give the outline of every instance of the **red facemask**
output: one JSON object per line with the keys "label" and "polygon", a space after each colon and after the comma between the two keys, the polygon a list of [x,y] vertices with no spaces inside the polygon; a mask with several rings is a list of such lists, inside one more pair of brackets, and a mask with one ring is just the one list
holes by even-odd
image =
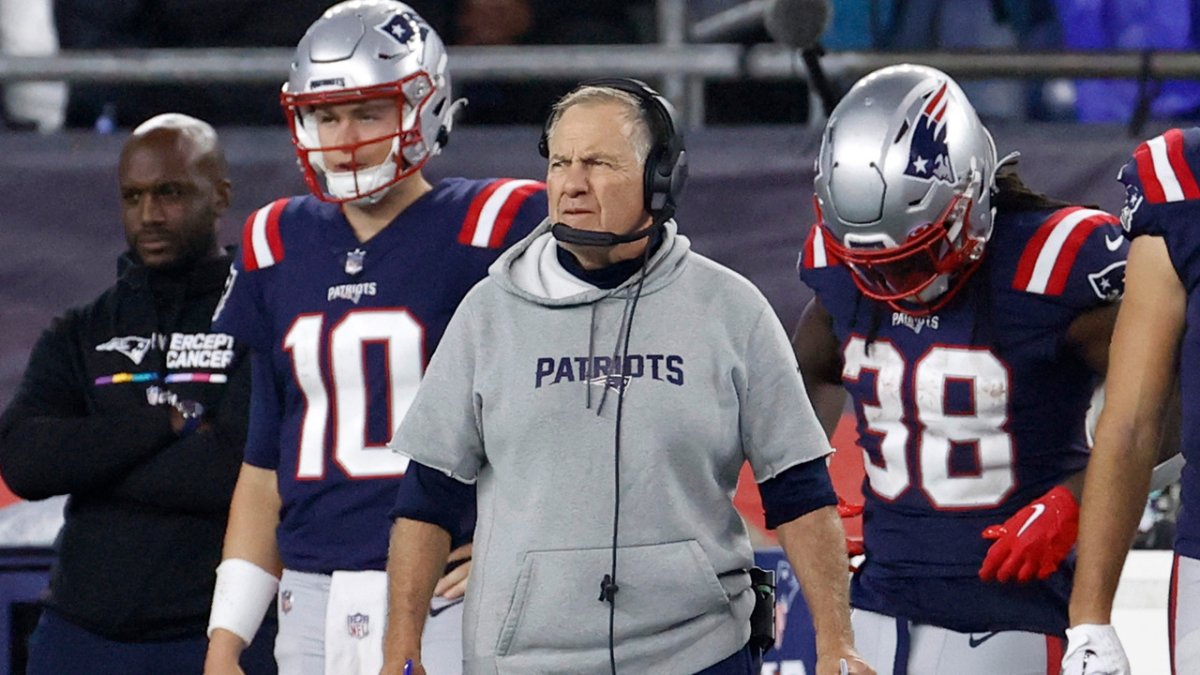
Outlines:
{"label": "red facemask", "polygon": [[[902,244],[888,248],[871,248],[844,244],[829,230],[818,208],[819,226],[824,228],[826,242],[831,252],[851,269],[854,283],[865,296],[885,303],[897,310],[916,315],[928,314],[944,306],[962,286],[980,262],[984,240],[968,237],[966,224],[970,218],[973,200],[968,194],[975,192],[969,188],[951,201],[936,222],[916,228]],[[955,275],[951,287],[931,303],[921,300],[918,296],[944,275]]]}
{"label": "red facemask", "polygon": [[[419,144],[430,146],[435,140],[423,138],[419,113],[435,92],[427,73],[419,72],[398,81],[364,88],[295,94],[281,93],[281,102],[286,114],[293,141],[306,183],[312,193],[324,201],[342,203],[365,198],[383,191],[420,169],[424,163],[410,164],[404,160],[404,149]],[[393,99],[402,126],[393,133],[348,144],[323,146],[306,110],[322,105],[357,103],[376,99]],[[380,165],[352,169],[347,189],[334,195],[321,184],[320,174],[332,172],[323,162],[323,153],[340,152],[354,157],[358,149],[381,142],[392,141],[394,145],[393,156]],[[414,91],[423,91],[424,97],[408,102],[407,94]],[[413,120],[411,128],[403,129],[406,109]],[[381,170],[387,175],[378,175]]]}

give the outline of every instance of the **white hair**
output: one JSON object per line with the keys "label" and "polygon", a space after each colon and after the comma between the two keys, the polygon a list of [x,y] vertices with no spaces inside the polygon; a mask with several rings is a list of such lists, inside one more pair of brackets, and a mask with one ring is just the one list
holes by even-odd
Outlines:
{"label": "white hair", "polygon": [[622,105],[625,109],[625,122],[622,126],[622,133],[630,143],[639,164],[644,165],[653,143],[653,134],[647,114],[640,100],[632,93],[611,87],[601,86],[584,86],[569,93],[557,101],[553,106],[547,130],[547,141],[552,137],[559,121],[566,110],[576,105],[614,102]]}

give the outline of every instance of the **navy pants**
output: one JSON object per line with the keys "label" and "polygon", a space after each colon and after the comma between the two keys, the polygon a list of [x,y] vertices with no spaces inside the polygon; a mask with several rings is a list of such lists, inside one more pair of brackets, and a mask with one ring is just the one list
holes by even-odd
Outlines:
{"label": "navy pants", "polygon": [[747,645],[737,652],[723,660],[702,670],[695,675],[759,675],[762,669],[762,655],[754,656],[759,651]]}
{"label": "navy pants", "polygon": [[[29,658],[26,675],[161,675],[165,673],[176,675],[202,675],[208,639],[204,636],[169,641],[147,642],[121,642],[110,640],[73,624],[51,610],[45,609],[29,640]],[[241,664],[247,675],[276,675],[273,654],[275,626],[274,621],[265,621],[253,643],[242,655]]]}

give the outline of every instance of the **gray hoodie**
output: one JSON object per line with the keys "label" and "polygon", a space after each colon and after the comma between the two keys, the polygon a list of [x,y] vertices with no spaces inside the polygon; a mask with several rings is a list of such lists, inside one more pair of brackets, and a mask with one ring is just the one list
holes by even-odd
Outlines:
{"label": "gray hoodie", "polygon": [[[748,280],[694,252],[668,221],[663,242],[642,273],[609,291],[580,282],[560,267],[547,221],[502,256],[464,300],[449,325],[391,447],[464,483],[477,483],[479,507],[472,574],[466,601],[464,657],[467,673],[608,673],[609,604],[599,600],[601,579],[611,572],[615,509],[618,513],[615,631],[617,670],[622,673],[694,673],[729,656],[747,643],[753,598],[745,570],[754,564],[750,540],[732,501],[741,465],[748,459],[758,482],[831,451],[805,394],[785,332],[762,294]],[[613,503],[619,412],[619,505]]]}

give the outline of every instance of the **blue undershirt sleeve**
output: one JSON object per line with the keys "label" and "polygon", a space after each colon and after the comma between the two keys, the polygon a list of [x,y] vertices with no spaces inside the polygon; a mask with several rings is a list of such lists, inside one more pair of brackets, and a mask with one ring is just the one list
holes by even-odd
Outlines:
{"label": "blue undershirt sleeve", "polygon": [[393,520],[403,517],[436,525],[447,531],[451,536],[453,549],[472,540],[476,521],[476,495],[475,486],[458,481],[439,471],[415,461],[410,461],[404,477],[400,481],[395,505],[388,515]]}
{"label": "blue undershirt sleeve", "polygon": [[819,508],[838,504],[824,456],[791,467],[758,485],[764,508],[766,527],[771,530]]}

